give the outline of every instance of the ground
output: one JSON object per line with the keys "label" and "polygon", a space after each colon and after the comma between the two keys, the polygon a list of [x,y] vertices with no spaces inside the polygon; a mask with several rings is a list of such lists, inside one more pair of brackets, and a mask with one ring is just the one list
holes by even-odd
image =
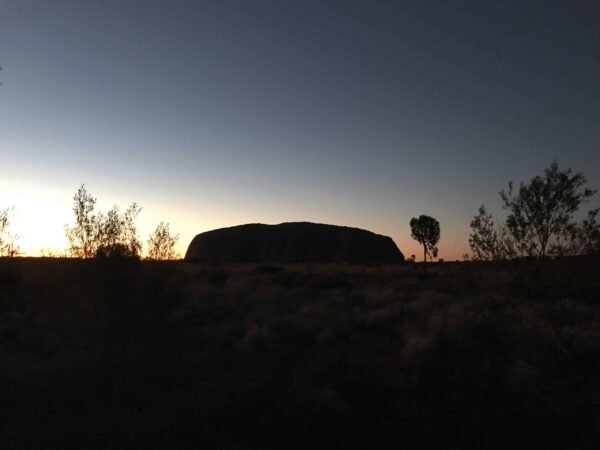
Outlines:
{"label": "ground", "polygon": [[596,258],[504,263],[445,263],[432,265],[426,278],[420,265],[382,266],[324,265],[199,265],[182,262],[151,262],[23,258],[0,260],[0,446],[4,449],[157,449],[174,448],[257,449],[518,448],[600,449],[600,264]]}

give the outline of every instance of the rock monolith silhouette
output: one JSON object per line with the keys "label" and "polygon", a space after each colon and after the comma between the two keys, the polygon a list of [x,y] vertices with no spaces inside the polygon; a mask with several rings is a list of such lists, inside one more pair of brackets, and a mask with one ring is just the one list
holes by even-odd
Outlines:
{"label": "rock monolith silhouette", "polygon": [[337,263],[372,264],[391,264],[404,262],[404,256],[390,237],[376,234],[366,230],[348,227],[306,222],[295,222],[276,225],[250,224],[218,229],[198,234],[191,242],[184,258],[189,261],[212,263]]}

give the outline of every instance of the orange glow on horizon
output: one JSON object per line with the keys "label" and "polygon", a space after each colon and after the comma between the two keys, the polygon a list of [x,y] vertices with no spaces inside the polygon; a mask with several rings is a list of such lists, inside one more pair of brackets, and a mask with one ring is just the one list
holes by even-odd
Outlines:
{"label": "orange glow on horizon", "polygon": [[[366,223],[359,223],[358,217],[338,217],[323,212],[310,217],[286,217],[286,212],[257,215],[248,210],[236,209],[235,213],[216,204],[209,204],[195,210],[182,205],[142,204],[142,210],[136,221],[145,254],[146,248],[146,241],[160,221],[168,222],[172,233],[179,234],[179,240],[176,245],[176,251],[183,257],[190,242],[196,234],[213,229],[255,222],[271,224],[296,221],[309,221],[357,227],[390,236],[407,259],[414,253],[418,262],[422,259],[422,247],[410,237],[407,218],[405,230],[388,222],[371,220]],[[0,183],[3,194],[0,198],[0,208],[15,207],[10,230],[19,236],[17,243],[25,256],[61,255],[67,252],[67,243],[64,232],[64,225],[73,223],[73,215],[71,201],[76,188],[70,189],[50,189],[40,186],[11,183],[10,187],[4,186]],[[443,223],[439,257],[447,261],[460,260],[465,252],[466,235],[457,234],[443,228]],[[98,196],[97,211],[105,211],[114,205]],[[119,202],[122,211],[129,203]]]}

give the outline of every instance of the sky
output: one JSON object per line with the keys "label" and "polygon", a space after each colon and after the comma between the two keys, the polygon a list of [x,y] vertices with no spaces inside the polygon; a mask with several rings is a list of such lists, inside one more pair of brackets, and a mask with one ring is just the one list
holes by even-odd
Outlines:
{"label": "sky", "polygon": [[0,208],[14,206],[13,228],[26,255],[37,255],[42,248],[65,249],[64,225],[73,221],[72,196],[82,182],[97,199],[100,211],[137,201],[143,208],[137,223],[144,241],[161,220],[181,235],[178,249],[182,254],[195,234],[215,228],[257,222],[311,221],[358,227],[391,236],[406,256],[422,253],[410,236],[409,219],[424,213],[438,219],[441,226],[440,257],[451,261],[468,252],[469,223],[482,203],[501,216],[499,189],[542,173],[552,160],[585,174],[591,187],[600,188],[600,4],[594,0],[469,1],[233,0],[198,1],[60,0],[0,0]]}

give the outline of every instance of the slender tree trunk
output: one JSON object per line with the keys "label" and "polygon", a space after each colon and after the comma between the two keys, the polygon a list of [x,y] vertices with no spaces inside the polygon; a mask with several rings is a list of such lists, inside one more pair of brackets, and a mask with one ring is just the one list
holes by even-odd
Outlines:
{"label": "slender tree trunk", "polygon": [[424,247],[424,272],[426,276],[427,271],[426,267],[427,263],[427,252],[425,244]]}

